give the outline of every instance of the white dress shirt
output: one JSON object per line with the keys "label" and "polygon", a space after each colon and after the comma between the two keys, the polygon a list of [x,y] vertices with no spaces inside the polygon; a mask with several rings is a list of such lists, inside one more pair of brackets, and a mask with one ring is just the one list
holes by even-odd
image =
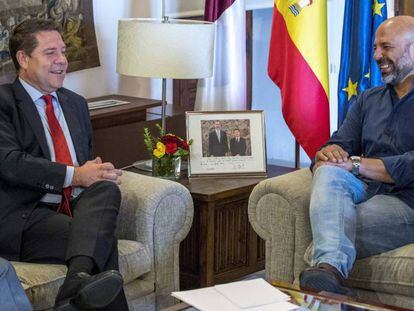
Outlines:
{"label": "white dress shirt", "polygon": [[[71,186],[74,172],[74,167],[79,165],[71,136],[60,104],[56,92],[52,92],[51,94],[53,98],[53,106],[55,115],[61,127],[65,137],[72,160],[73,166],[66,166],[66,174],[63,187]],[[19,77],[19,80],[33,101],[39,114],[43,127],[49,151],[51,157],[51,161],[56,162],[56,160],[53,142],[49,127],[45,110],[46,104],[43,98],[42,99],[43,94],[31,85]],[[48,193],[43,196],[41,200],[42,202],[53,203],[60,203],[61,199],[61,195]],[[79,187],[74,187],[72,190],[72,196],[78,196],[83,189]]]}

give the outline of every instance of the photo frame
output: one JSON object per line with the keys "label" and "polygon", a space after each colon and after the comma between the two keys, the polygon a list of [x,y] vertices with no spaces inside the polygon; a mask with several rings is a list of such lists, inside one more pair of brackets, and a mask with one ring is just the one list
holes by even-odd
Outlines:
{"label": "photo frame", "polygon": [[188,166],[188,175],[190,178],[199,177],[266,177],[266,155],[264,117],[264,111],[226,111],[204,112],[186,112],[186,121],[187,139],[192,139],[193,143],[190,147],[190,154]]}

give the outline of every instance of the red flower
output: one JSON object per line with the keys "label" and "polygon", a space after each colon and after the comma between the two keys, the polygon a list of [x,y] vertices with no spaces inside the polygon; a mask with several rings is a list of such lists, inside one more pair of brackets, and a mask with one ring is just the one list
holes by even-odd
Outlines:
{"label": "red flower", "polygon": [[174,154],[177,150],[177,144],[175,143],[166,143],[165,145],[166,149],[166,153],[169,154]]}
{"label": "red flower", "polygon": [[182,141],[181,146],[181,148],[188,151],[189,150],[189,146],[187,142],[186,141]]}
{"label": "red flower", "polygon": [[173,143],[177,144],[178,145],[180,141],[180,138],[175,135],[171,134],[168,134],[164,135],[161,139],[161,140],[164,144]]}

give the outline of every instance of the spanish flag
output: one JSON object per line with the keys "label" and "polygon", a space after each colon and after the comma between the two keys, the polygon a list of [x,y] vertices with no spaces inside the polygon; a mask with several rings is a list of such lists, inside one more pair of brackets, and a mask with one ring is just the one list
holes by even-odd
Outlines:
{"label": "spanish flag", "polygon": [[282,97],[282,113],[287,124],[296,139],[311,159],[313,158],[317,150],[328,140],[330,131],[329,127],[328,72],[327,35],[326,0],[275,0],[268,64],[268,73],[270,77],[280,88]]}

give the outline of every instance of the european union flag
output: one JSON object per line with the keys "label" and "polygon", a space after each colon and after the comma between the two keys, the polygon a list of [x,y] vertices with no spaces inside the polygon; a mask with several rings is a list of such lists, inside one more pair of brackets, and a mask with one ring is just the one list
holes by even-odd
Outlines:
{"label": "european union flag", "polygon": [[376,29],[387,17],[386,0],[346,0],[344,18],[341,57],[341,62],[338,85],[338,127],[341,125],[351,104],[359,93],[368,88],[381,85],[381,74],[377,65],[373,58],[373,47]]}

